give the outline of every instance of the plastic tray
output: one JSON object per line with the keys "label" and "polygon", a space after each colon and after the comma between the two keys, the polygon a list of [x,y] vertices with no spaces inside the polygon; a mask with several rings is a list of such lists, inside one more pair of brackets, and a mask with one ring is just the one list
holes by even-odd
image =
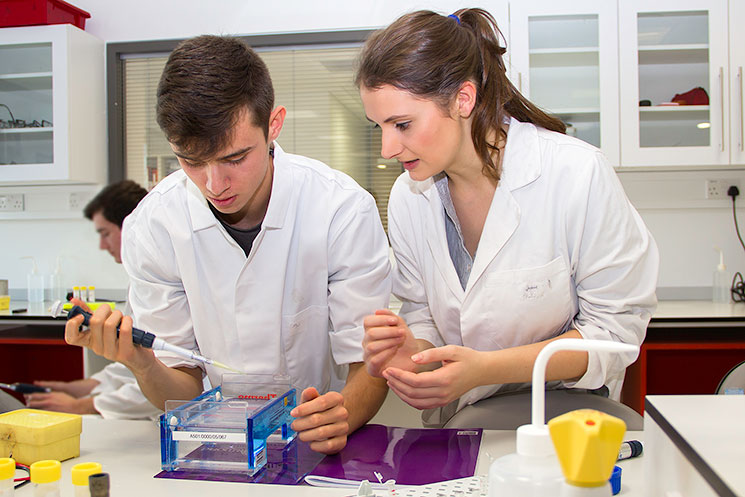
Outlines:
{"label": "plastic tray", "polygon": [[0,0],[0,27],[13,27],[37,25],[62,24],[72,24],[84,31],[86,19],[91,17],[89,13],[62,0]]}

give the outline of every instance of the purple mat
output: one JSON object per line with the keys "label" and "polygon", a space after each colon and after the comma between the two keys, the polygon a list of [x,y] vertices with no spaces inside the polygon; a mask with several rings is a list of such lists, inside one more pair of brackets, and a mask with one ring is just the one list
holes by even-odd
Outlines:
{"label": "purple mat", "polygon": [[345,448],[339,454],[325,457],[310,474],[318,476],[358,481],[366,479],[375,483],[374,471],[381,473],[383,480],[394,479],[399,485],[424,485],[454,479],[469,477],[474,475],[482,433],[481,429],[458,430],[454,429],[410,429],[368,424],[351,435]]}
{"label": "purple mat", "polygon": [[[179,479],[274,484],[294,485],[300,482],[318,463],[325,456],[311,450],[307,443],[296,440],[288,446],[273,444],[269,444],[267,452],[267,464],[260,472],[253,476],[241,473],[199,470],[160,471],[154,478]],[[225,460],[224,444],[213,444],[212,447],[204,445],[192,452],[189,457],[201,459],[220,459]],[[236,451],[236,457],[243,457],[235,461],[246,461],[245,451],[241,453]],[[209,451],[220,451],[220,454],[210,458]]]}

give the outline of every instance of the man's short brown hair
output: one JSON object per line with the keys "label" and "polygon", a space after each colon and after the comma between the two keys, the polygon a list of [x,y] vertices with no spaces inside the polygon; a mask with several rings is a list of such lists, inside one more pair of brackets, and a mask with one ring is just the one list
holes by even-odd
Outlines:
{"label": "man's short brown hair", "polygon": [[169,57],[160,80],[157,92],[157,121],[169,142],[191,157],[205,159],[211,158],[226,146],[231,137],[230,133],[242,110],[248,109],[254,125],[263,129],[266,138],[268,134],[269,119],[274,105],[274,91],[267,66],[257,54],[241,40],[233,37],[204,35],[181,42]]}

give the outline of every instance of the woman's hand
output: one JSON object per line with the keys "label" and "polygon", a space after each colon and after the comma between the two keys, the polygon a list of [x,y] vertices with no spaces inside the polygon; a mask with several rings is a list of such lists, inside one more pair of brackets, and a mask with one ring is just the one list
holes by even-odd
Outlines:
{"label": "woman's hand", "polygon": [[443,367],[430,371],[416,373],[398,368],[390,367],[383,372],[390,388],[403,400],[412,406],[419,409],[427,409],[439,407],[446,405],[473,388],[481,384],[479,380],[484,376],[485,358],[484,353],[466,347],[451,345],[428,349],[414,355],[412,359],[415,364],[420,365],[436,362],[441,362]]}
{"label": "woman's hand", "polygon": [[410,357],[419,352],[422,347],[415,338],[403,319],[388,309],[376,310],[374,315],[366,316],[364,320],[365,335],[363,341],[364,360],[368,373],[375,377],[382,377],[385,370],[391,367],[404,371],[412,372],[417,370],[417,365]]}

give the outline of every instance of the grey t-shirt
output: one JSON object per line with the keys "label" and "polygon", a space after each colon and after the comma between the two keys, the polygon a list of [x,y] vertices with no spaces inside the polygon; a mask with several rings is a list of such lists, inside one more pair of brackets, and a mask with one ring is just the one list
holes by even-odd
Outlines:
{"label": "grey t-shirt", "polygon": [[210,209],[218,220],[225,228],[228,233],[239,245],[243,250],[247,258],[252,247],[253,242],[260,232],[261,227],[261,223],[249,229],[238,229],[231,226],[224,221],[220,216],[217,210],[212,205],[208,203]]}

